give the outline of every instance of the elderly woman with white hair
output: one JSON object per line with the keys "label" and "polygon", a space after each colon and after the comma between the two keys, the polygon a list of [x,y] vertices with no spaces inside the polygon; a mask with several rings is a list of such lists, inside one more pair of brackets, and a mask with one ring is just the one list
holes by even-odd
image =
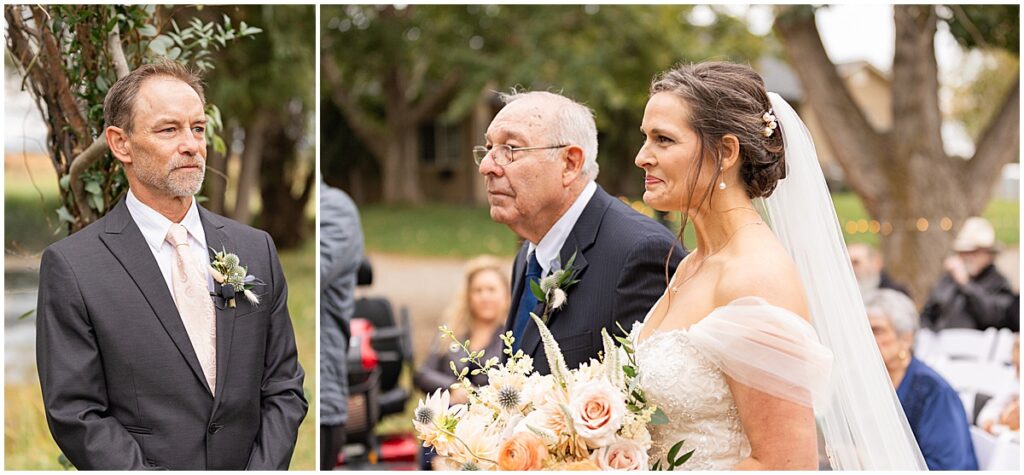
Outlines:
{"label": "elderly woman with white hair", "polygon": [[919,316],[913,302],[904,294],[888,289],[881,289],[864,294],[865,305],[871,328],[886,368],[927,465],[930,470],[977,470],[978,466],[970,434],[966,413],[957,392],[935,371],[914,357],[912,352],[915,333],[919,324]]}

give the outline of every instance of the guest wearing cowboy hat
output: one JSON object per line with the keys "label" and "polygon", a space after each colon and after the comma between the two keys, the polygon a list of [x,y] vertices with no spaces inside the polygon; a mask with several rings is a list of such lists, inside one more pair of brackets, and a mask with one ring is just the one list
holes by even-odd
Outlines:
{"label": "guest wearing cowboy hat", "polygon": [[981,329],[1004,326],[1007,311],[1014,299],[1014,293],[1009,282],[996,268],[993,263],[998,250],[994,228],[987,220],[981,217],[971,217],[966,220],[953,245],[956,254],[947,258],[944,263],[945,273],[932,290],[921,316],[923,325],[936,331],[948,328],[970,328]]}

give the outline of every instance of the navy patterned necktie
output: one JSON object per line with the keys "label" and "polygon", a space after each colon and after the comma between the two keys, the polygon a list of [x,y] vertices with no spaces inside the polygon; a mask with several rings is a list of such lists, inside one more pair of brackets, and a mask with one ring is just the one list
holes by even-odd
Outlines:
{"label": "navy patterned necktie", "polygon": [[525,278],[513,327],[513,335],[515,339],[513,346],[513,353],[522,347],[522,338],[525,332],[526,327],[531,320],[530,314],[534,309],[538,302],[531,289],[530,282],[536,281],[539,282],[542,271],[541,267],[535,256],[535,252],[531,252],[529,255]]}

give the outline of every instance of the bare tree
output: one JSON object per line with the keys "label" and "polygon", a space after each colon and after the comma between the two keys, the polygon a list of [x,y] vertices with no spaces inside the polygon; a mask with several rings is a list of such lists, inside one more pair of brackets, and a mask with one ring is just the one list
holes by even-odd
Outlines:
{"label": "bare tree", "polygon": [[803,86],[810,106],[825,125],[823,130],[850,185],[873,217],[883,224],[881,246],[894,277],[908,284],[915,299],[922,303],[930,286],[942,273],[942,259],[949,251],[956,232],[967,217],[980,214],[990,198],[1003,165],[1019,155],[1019,84],[1016,79],[998,111],[978,140],[975,154],[971,158],[949,156],[944,150],[941,132],[942,116],[939,105],[939,84],[934,42],[938,19],[936,7],[929,5],[898,5],[894,7],[895,43],[891,86],[893,126],[890,130],[877,130],[869,122],[848,91],[823,47],[812,10],[798,7],[779,11],[774,27]]}

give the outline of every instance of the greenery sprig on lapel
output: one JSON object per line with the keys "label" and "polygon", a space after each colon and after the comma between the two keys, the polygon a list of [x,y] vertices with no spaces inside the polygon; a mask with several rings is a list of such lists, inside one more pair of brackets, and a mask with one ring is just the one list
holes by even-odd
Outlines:
{"label": "greenery sprig on lapel", "polygon": [[544,303],[544,308],[540,318],[546,325],[553,311],[559,309],[567,303],[567,289],[580,281],[575,278],[579,270],[573,266],[578,253],[578,249],[572,255],[566,265],[559,269],[554,271],[548,276],[538,281],[529,281],[532,292],[539,302]]}

